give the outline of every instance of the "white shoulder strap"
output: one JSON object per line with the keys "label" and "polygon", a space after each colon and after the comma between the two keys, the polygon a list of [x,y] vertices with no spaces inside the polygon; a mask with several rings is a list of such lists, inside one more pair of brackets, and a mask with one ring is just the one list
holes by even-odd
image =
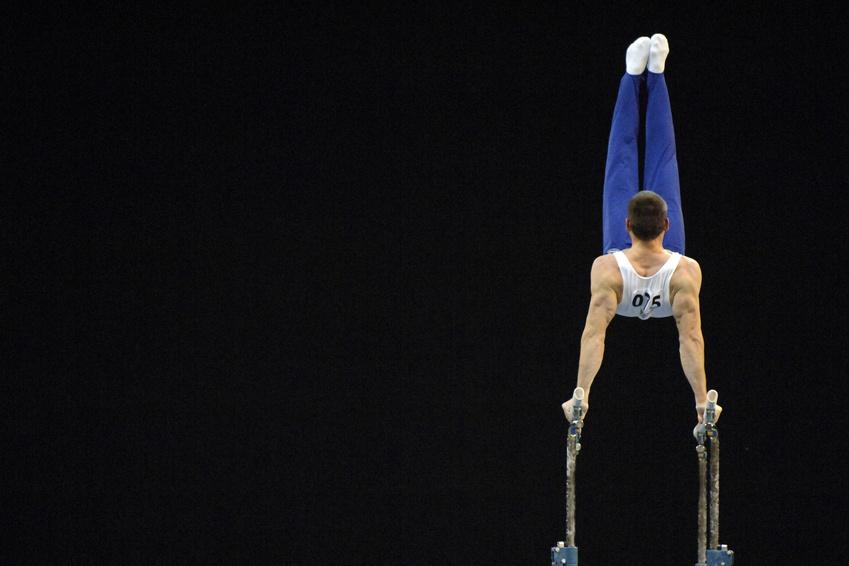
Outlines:
{"label": "white shoulder strap", "polygon": [[630,263],[625,255],[623,251],[617,251],[613,253],[613,254],[621,270],[632,271],[633,269]]}
{"label": "white shoulder strap", "polygon": [[681,253],[673,252],[672,257],[668,261],[664,268],[670,272],[670,273],[674,271],[679,263],[681,258]]}

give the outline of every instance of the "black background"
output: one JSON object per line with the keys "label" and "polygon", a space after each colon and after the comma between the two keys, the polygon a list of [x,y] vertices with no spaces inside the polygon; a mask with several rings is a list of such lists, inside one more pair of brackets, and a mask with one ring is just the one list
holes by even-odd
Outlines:
{"label": "black background", "polygon": [[[847,79],[846,9],[784,4],[760,8],[715,4],[605,8],[576,2],[535,7],[419,5],[249,7],[230,12],[56,7],[4,21],[6,207],[2,208],[7,264],[3,309],[11,326],[3,412],[10,441],[6,469],[4,562],[35,563],[544,564],[564,528],[565,423],[559,406],[573,389],[591,262],[601,249],[601,187],[610,118],[627,45],[641,34],[666,33],[671,47],[666,73],[675,121],[688,251],[703,267],[702,311],[709,386],[720,390],[723,435],[722,536],[744,564],[838,564],[844,555],[847,369],[846,297]],[[675,564],[695,562],[696,476],[691,393],[680,369],[674,323],[617,319],[610,328],[579,461],[577,539],[583,564]]]}

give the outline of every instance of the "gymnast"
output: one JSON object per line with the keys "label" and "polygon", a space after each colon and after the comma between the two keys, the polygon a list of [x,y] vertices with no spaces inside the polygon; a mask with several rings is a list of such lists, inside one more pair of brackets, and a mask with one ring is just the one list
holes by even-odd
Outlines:
{"label": "gymnast", "polygon": [[[699,263],[684,255],[685,239],[672,115],[664,73],[669,48],[667,38],[660,33],[650,37],[640,37],[626,50],[626,73],[621,79],[610,132],[603,192],[603,254],[594,260],[591,271],[591,299],[581,342],[577,383],[584,390],[583,415],[588,411],[590,388],[603,359],[606,329],[615,315],[643,319],[674,316],[679,335],[681,366],[694,394],[698,428],[703,420],[707,397],[703,337],[701,329],[699,295],[702,278]],[[644,86],[647,90],[644,190],[638,190],[639,91]],[[573,399],[561,405],[568,419],[572,419]],[[719,417],[722,408],[717,405],[715,419]]]}

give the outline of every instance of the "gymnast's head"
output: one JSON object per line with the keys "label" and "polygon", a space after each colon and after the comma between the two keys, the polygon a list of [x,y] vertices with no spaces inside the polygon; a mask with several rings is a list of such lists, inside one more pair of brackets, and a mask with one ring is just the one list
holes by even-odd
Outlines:
{"label": "gymnast's head", "polygon": [[632,197],[628,205],[628,215],[625,226],[634,238],[644,241],[651,241],[666,233],[669,227],[669,221],[667,216],[668,210],[665,200],[655,192],[648,190],[642,190]]}

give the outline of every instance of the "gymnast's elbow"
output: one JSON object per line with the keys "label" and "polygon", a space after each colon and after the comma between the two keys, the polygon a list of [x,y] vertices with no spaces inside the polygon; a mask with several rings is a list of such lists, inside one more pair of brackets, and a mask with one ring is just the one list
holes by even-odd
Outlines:
{"label": "gymnast's elbow", "polygon": [[679,342],[682,349],[704,349],[704,340],[702,332],[699,328],[691,328],[689,329],[681,329],[679,332]]}
{"label": "gymnast's elbow", "polygon": [[599,345],[604,345],[606,333],[606,327],[602,327],[599,325],[586,325],[581,337],[581,342],[582,346]]}

